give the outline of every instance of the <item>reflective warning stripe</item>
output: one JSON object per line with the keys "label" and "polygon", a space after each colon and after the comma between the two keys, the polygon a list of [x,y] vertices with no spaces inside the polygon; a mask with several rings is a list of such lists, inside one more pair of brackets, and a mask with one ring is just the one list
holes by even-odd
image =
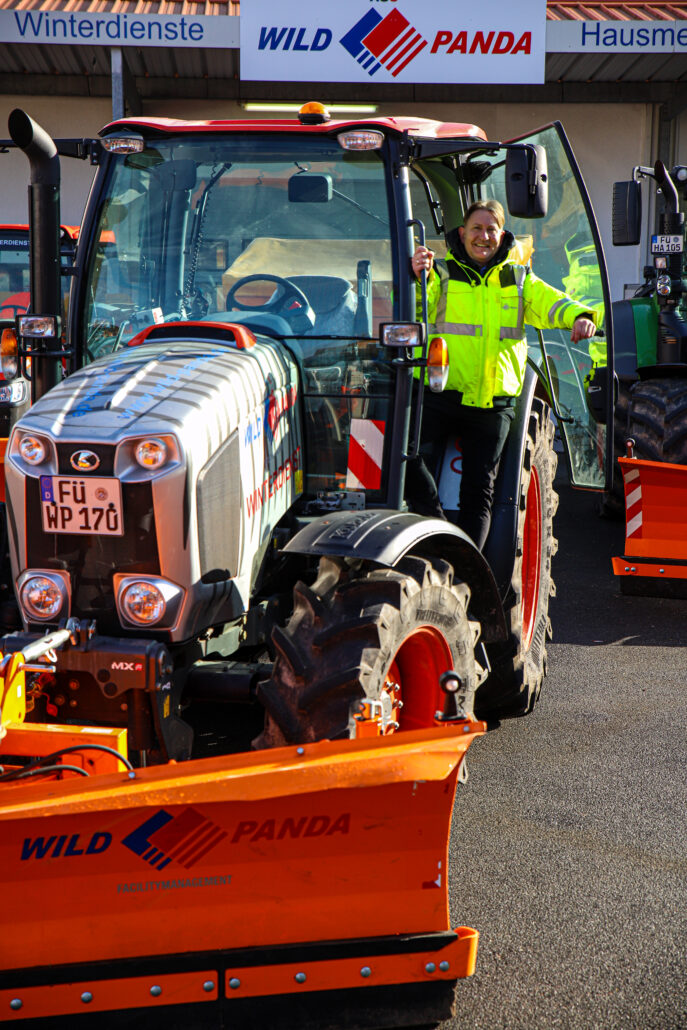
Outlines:
{"label": "reflective warning stripe", "polygon": [[623,472],[625,495],[626,519],[626,539],[633,537],[641,537],[642,521],[642,492],[639,480],[640,474],[638,469],[630,469]]}
{"label": "reflective warning stripe", "polygon": [[375,490],[380,489],[385,426],[385,421],[352,418],[351,423],[347,468],[346,487],[350,489],[368,489]]}
{"label": "reflective warning stripe", "polygon": [[482,326],[468,323],[442,322],[438,322],[429,325],[429,329],[430,333],[445,333],[453,335],[472,335],[470,336],[482,335]]}

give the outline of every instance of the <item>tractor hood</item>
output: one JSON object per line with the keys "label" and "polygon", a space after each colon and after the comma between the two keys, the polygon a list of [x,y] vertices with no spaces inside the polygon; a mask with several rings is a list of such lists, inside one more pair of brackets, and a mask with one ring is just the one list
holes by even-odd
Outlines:
{"label": "tractor hood", "polygon": [[[164,338],[126,349],[74,373],[38,401],[16,427],[8,446],[7,481],[13,572],[18,589],[28,570],[58,570],[69,596],[57,617],[95,618],[102,633],[136,629],[117,607],[118,590],[129,572],[152,577],[177,598],[166,621],[151,632],[170,641],[188,639],[201,629],[244,612],[270,532],[302,490],[300,421],[297,414],[298,369],[287,351],[270,340],[243,335],[244,345],[215,342],[212,330],[188,325],[186,340],[181,328],[158,327],[155,332]],[[202,330],[207,339],[193,339]]]}

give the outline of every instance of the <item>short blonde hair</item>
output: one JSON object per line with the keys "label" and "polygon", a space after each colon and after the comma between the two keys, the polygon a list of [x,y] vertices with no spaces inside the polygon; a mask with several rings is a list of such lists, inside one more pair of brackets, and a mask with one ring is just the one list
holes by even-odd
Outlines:
{"label": "short blonde hair", "polygon": [[500,230],[504,229],[505,221],[505,215],[504,208],[498,200],[490,198],[485,200],[476,200],[466,211],[464,216],[463,225],[466,225],[469,219],[474,212],[485,210],[492,214],[497,222]]}

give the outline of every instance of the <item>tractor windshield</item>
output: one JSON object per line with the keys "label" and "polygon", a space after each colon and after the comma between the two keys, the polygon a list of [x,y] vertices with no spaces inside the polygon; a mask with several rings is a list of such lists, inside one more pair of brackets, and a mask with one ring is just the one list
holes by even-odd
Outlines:
{"label": "tractor windshield", "polygon": [[120,348],[150,323],[182,319],[242,322],[258,332],[298,339],[376,338],[378,323],[391,317],[392,276],[390,216],[384,165],[378,152],[344,150],[336,140],[297,133],[190,135],[147,140],[142,152],[114,157],[95,237],[100,242],[90,255],[83,329],[88,361]]}

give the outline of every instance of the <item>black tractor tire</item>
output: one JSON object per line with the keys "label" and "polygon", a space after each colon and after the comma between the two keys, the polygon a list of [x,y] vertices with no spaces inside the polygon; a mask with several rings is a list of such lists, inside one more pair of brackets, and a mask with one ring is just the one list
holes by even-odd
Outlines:
{"label": "black tractor tire", "polygon": [[687,465],[687,380],[682,377],[639,381],[631,389],[628,434],[635,442],[634,453],[636,457],[654,461]]}
{"label": "black tractor tire", "polygon": [[355,737],[362,701],[383,702],[387,715],[384,733],[430,725],[443,700],[438,681],[443,671],[456,670],[468,694],[473,696],[483,670],[475,661],[474,648],[480,632],[479,623],[468,621],[469,587],[453,580],[452,566],[440,559],[405,557],[393,568],[381,568],[341,559],[321,558],[316,581],[310,587],[299,581],[294,588],[294,611],[286,627],[273,630],[272,640],[276,655],[271,678],[258,686],[258,696],[266,711],[264,732],[252,742],[257,749],[328,739]]}
{"label": "black tractor tire", "polygon": [[478,718],[489,720],[526,715],[532,711],[538,699],[547,667],[547,642],[552,636],[548,602],[555,593],[551,562],[558,545],[553,533],[553,519],[558,506],[558,495],[553,488],[557,459],[553,446],[554,428],[547,405],[535,398],[530,416],[520,483],[516,551],[512,577],[504,599],[504,607],[509,636],[507,642],[488,645],[487,650],[491,671],[475,697],[475,713]]}
{"label": "black tractor tire", "polygon": [[615,407],[613,430],[614,434],[614,453],[613,480],[611,490],[603,492],[599,501],[598,510],[600,517],[618,522],[625,518],[624,490],[622,474],[617,460],[618,456],[625,456],[627,451],[626,442],[631,434],[629,430],[629,420],[631,388],[630,384],[620,380],[617,399]]}

